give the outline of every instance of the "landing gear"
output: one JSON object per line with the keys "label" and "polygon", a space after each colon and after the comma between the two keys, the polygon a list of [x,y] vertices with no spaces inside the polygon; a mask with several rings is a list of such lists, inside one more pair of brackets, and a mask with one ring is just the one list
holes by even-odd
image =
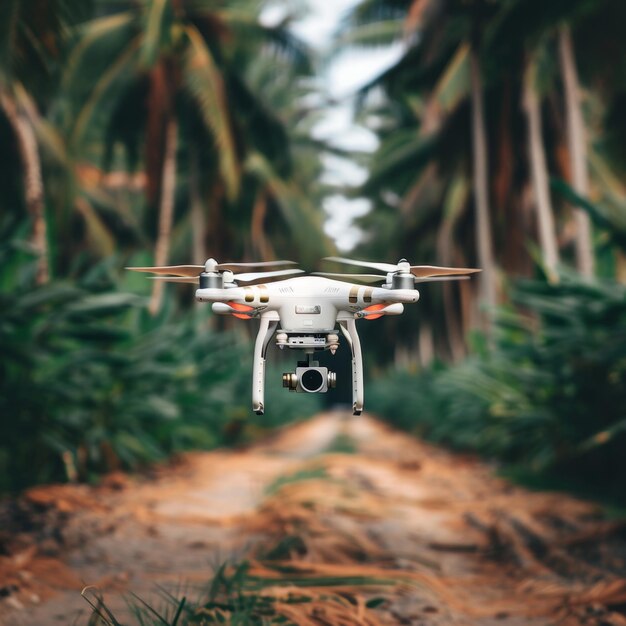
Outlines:
{"label": "landing gear", "polygon": [[261,317],[260,325],[255,344],[253,368],[252,395],[252,407],[254,412],[258,415],[264,415],[264,395],[265,373],[265,367],[267,348],[272,337],[278,325],[278,321],[272,321],[268,318]]}
{"label": "landing gear", "polygon": [[360,415],[363,409],[364,396],[363,381],[363,369],[361,349],[359,337],[357,332],[355,320],[350,319],[339,321],[342,332],[351,348],[352,354],[352,371],[353,393],[353,415]]}
{"label": "landing gear", "polygon": [[[289,347],[304,350],[307,355],[307,361],[299,363],[295,373],[283,373],[283,386],[292,391],[300,391],[312,393],[325,392],[336,385],[336,375],[325,367],[320,367],[318,362],[310,360],[315,351],[327,349],[334,354],[338,346],[338,338],[335,332],[324,331],[308,335],[298,332],[281,330],[277,337],[277,344],[279,348]],[[278,326],[278,320],[261,316],[259,329],[255,343],[252,386],[252,409],[258,415],[264,415],[264,394],[266,354],[269,343]],[[352,352],[352,394],[354,415],[361,415],[364,400],[363,369],[361,347],[354,319],[339,319],[339,325]]]}

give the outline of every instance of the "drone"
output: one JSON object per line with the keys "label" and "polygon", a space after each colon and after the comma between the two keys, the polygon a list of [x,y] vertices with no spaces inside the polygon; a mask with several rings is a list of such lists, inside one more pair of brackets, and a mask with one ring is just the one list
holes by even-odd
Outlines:
{"label": "drone", "polygon": [[[128,267],[129,270],[157,274],[151,278],[168,282],[197,284],[196,301],[212,303],[213,313],[244,319],[259,318],[260,324],[255,343],[252,379],[252,409],[258,415],[264,414],[265,368],[267,349],[275,333],[277,348],[302,350],[306,358],[298,362],[294,372],[283,373],[282,386],[293,392],[308,393],[323,393],[336,386],[336,373],[320,365],[314,355],[327,350],[334,356],[339,346],[337,324],[351,350],[352,358],[352,407],[354,415],[360,415],[364,405],[364,384],[361,346],[356,325],[357,319],[374,320],[383,316],[403,314],[404,305],[417,302],[420,296],[415,284],[438,281],[466,280],[480,269],[413,265],[403,258],[396,264],[362,261],[336,257],[327,257],[323,260],[377,270],[377,274],[352,274],[317,272],[303,276],[303,270],[293,268],[269,271],[235,273],[241,268],[277,267],[298,265],[292,261],[274,261],[243,263],[219,263],[211,257],[204,265],[186,265],[151,267]],[[276,282],[266,282],[279,278]]]}

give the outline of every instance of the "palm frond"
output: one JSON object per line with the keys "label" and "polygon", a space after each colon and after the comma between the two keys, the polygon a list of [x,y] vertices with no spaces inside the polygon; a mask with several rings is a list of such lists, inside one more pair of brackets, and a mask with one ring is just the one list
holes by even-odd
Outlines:
{"label": "palm frond", "polygon": [[70,145],[77,147],[85,140],[88,129],[93,125],[93,121],[101,115],[104,119],[108,118],[118,99],[135,75],[135,70],[141,44],[141,36],[136,36],[121,52],[108,68],[97,80],[91,89],[87,99],[82,105],[72,125],[70,136]]}
{"label": "palm frond", "polygon": [[222,76],[214,61],[212,54],[201,35],[193,25],[187,25],[186,32],[189,44],[188,52],[184,62],[184,78],[186,87],[194,100],[198,103],[204,123],[215,139],[219,156],[219,169],[227,190],[229,197],[234,198],[238,192],[240,180],[240,172],[232,126],[226,100],[225,88]]}
{"label": "palm frond", "polygon": [[345,15],[339,30],[346,30],[367,24],[390,20],[403,20],[406,16],[413,0],[363,0],[356,5],[352,10]]}
{"label": "palm frond", "polygon": [[312,51],[306,43],[290,30],[288,20],[272,26],[268,26],[261,23],[256,12],[244,11],[236,11],[230,8],[218,13],[219,17],[232,34],[242,46],[253,47],[262,52],[268,51],[274,56],[287,59],[293,70],[299,73],[306,74],[312,72],[312,65],[311,61]]}
{"label": "palm frond", "polygon": [[463,99],[469,95],[470,86],[469,71],[469,44],[462,43],[450,61],[443,73],[440,79],[435,86],[431,97],[436,100],[443,113],[448,113],[455,109]]}
{"label": "palm frond", "polygon": [[304,263],[311,263],[322,254],[333,248],[329,241],[323,234],[323,215],[300,191],[296,185],[284,180],[275,173],[270,163],[260,153],[253,153],[246,159],[246,170],[251,173],[266,186],[278,205],[281,215],[289,230],[289,236],[297,242],[301,257]]}
{"label": "palm frond", "polygon": [[168,48],[171,43],[171,30],[173,22],[173,12],[172,3],[167,0],[152,0],[147,5],[147,13],[145,17],[146,22],[143,35],[140,59],[142,64],[147,67],[152,67],[164,50]]}
{"label": "palm frond", "polygon": [[403,21],[399,19],[388,19],[364,24],[341,33],[334,44],[334,52],[335,54],[347,46],[361,46],[365,47],[380,46],[388,46],[401,39],[403,35]]}
{"label": "palm frond", "polygon": [[[79,38],[68,59],[63,78],[63,88],[70,91],[74,85],[81,80],[86,72],[93,69],[92,58],[89,54],[94,46],[104,43],[108,50],[109,54],[116,49],[122,48],[128,37],[129,29],[134,23],[134,15],[128,11],[92,20],[78,30]],[[115,39],[119,44],[111,40],[111,35],[120,33]],[[96,49],[95,56],[99,56],[102,52]]]}

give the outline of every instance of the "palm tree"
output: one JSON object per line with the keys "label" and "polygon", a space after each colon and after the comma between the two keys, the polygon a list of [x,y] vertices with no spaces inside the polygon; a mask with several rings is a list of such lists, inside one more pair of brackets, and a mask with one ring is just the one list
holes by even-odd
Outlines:
{"label": "palm tree", "polygon": [[[387,139],[383,134],[381,147],[374,157],[371,175],[362,192],[397,196],[402,225],[394,235],[402,241],[412,234],[415,239],[411,256],[437,255],[442,262],[465,261],[475,255],[484,272],[480,282],[480,301],[492,311],[496,300],[496,277],[492,233],[489,184],[488,141],[484,110],[484,94],[479,49],[481,25],[485,8],[480,1],[461,11],[442,0],[390,3],[369,0],[357,5],[352,18],[353,30],[348,39],[363,43],[371,40],[358,32],[360,27],[379,44],[382,32],[400,33],[412,37],[404,55],[397,64],[365,88],[363,98],[376,87],[382,87],[388,95],[388,107],[401,108],[397,131]],[[438,318],[446,319],[450,353],[457,359],[465,354],[463,336],[458,332],[460,300],[467,303],[467,298],[460,295],[468,288],[448,285],[443,287],[445,315]],[[468,221],[475,234],[474,245],[461,235],[461,222],[466,229]],[[462,326],[466,328],[478,316],[464,309]],[[388,24],[394,19],[403,21],[403,28],[392,29]],[[438,207],[450,202],[450,212],[440,212]],[[484,328],[488,331],[490,314],[483,317]],[[433,232],[428,234],[424,227],[426,216]],[[469,205],[473,195],[474,216],[469,214]],[[447,31],[460,35],[456,40],[446,36]],[[473,190],[473,194],[457,193],[460,188]],[[420,228],[407,226],[412,221]],[[472,123],[465,126],[464,117]]]}
{"label": "palm tree", "polygon": [[45,107],[56,87],[58,79],[58,67],[64,56],[65,45],[64,32],[71,23],[89,11],[90,3],[86,1],[81,7],[73,0],[53,0],[34,7],[15,0],[6,0],[0,8],[0,109],[13,134],[10,149],[14,154],[5,161],[10,162],[16,157],[20,165],[21,194],[23,202],[32,224],[32,247],[38,259],[36,277],[38,283],[48,282],[50,272],[50,264],[47,238],[46,203],[39,142],[42,133],[47,132],[40,113],[41,107]]}
{"label": "palm tree", "polygon": [[[552,278],[560,256],[555,224],[566,216],[557,214],[552,206],[549,189],[550,170],[561,176],[569,169],[562,158],[561,136],[568,136],[570,157],[578,163],[576,169],[583,171],[583,123],[573,52],[567,45],[568,23],[579,32],[589,30],[589,17],[616,14],[614,2],[600,2],[593,6],[583,1],[552,4],[541,12],[528,0],[513,0],[507,3],[473,1],[460,4],[452,0],[392,2],[365,0],[356,7],[352,24],[366,23],[368,27],[349,35],[350,40],[380,42],[384,33],[395,32],[386,24],[390,19],[401,17],[417,31],[399,62],[368,87],[383,87],[392,107],[404,98],[413,97],[413,110],[420,107],[421,131],[441,128],[441,123],[464,107],[466,98],[472,102],[473,151],[474,186],[477,230],[486,232],[481,214],[487,213],[493,222],[490,228],[498,258],[504,267],[517,273],[528,273],[528,264],[520,253],[530,232],[524,205],[528,186],[540,202],[538,217],[541,247]],[[564,133],[557,110],[560,95],[559,74],[552,59],[556,33],[560,33],[563,82],[571,86],[565,89],[570,132]],[[584,224],[577,231],[578,266],[588,272],[593,260],[587,219],[578,211],[576,219]],[[454,107],[447,107],[441,96],[447,87],[434,87],[437,82],[454,90]],[[463,149],[459,140],[455,145],[450,141],[445,159]],[[542,63],[542,88],[537,87],[538,57]],[[432,150],[426,164],[439,158],[437,150]],[[598,80],[600,85],[616,84],[614,71],[612,80]],[[515,148],[523,143],[529,144],[528,154]],[[485,159],[490,150],[497,151],[497,159]],[[575,176],[585,189],[584,172]],[[516,102],[519,93],[524,105],[520,111]],[[594,64],[601,72],[606,60]],[[494,206],[488,213],[484,209],[491,200]],[[484,181],[485,177],[491,181],[486,192]],[[480,133],[481,117],[486,128]],[[596,27],[595,34],[608,30]],[[602,46],[597,41],[594,50]],[[446,171],[437,163],[439,171]],[[486,108],[488,115],[480,114]]]}
{"label": "palm tree", "polygon": [[[308,63],[305,49],[286,31],[285,24],[268,28],[259,23],[257,5],[231,7],[227,2],[217,7],[209,1],[152,0],[139,5],[130,2],[125,10],[118,5],[109,13],[88,24],[75,47],[66,81],[70,92],[64,119],[70,132],[72,150],[77,154],[85,154],[103,134],[108,147],[105,161],[114,159],[116,144],[122,143],[132,163],[138,162],[138,143],[145,145],[148,203],[159,210],[155,263],[163,264],[168,261],[175,207],[176,175],[182,163],[186,163],[190,181],[194,224],[201,229],[206,221],[201,208],[202,198],[212,194],[210,221],[216,247],[228,242],[228,234],[220,229],[217,219],[223,224],[223,208],[216,204],[216,196],[227,205],[238,204],[247,161],[254,153],[268,157],[289,154],[288,141],[284,130],[272,111],[266,110],[246,85],[242,72],[255,56],[289,59],[292,65],[305,69]],[[160,308],[161,288],[155,285],[151,306],[152,312]],[[195,252],[200,253],[204,237],[200,231],[194,234]]]}
{"label": "palm tree", "polygon": [[[618,25],[626,15],[623,4],[612,0],[590,3],[580,0],[564,3],[549,3],[540,12],[531,0],[515,0],[503,5],[490,26],[489,41],[486,52],[491,58],[498,58],[510,71],[510,63],[519,53],[528,61],[523,80],[523,105],[528,121],[529,154],[536,156],[531,159],[535,193],[539,200],[541,241],[546,263],[554,280],[554,268],[560,257],[551,221],[558,222],[559,215],[550,215],[551,198],[546,184],[551,172],[562,178],[569,178],[575,191],[582,197],[587,197],[591,190],[589,161],[599,157],[587,143],[589,129],[585,127],[574,43],[580,38],[580,49],[585,51],[577,60],[585,65],[584,79],[590,84],[595,84],[595,89],[609,109],[617,103],[616,97],[622,88],[613,60],[623,51],[623,39]],[[595,263],[591,227],[587,213],[574,209],[574,232],[576,268],[585,276],[593,276]],[[594,138],[597,147],[616,134],[621,114],[611,126],[611,132]],[[564,136],[569,159],[562,159],[561,140]],[[561,123],[561,105],[565,113],[565,128]],[[541,71],[541,82],[536,78]]]}
{"label": "palm tree", "polygon": [[[83,245],[96,243],[100,249],[112,249],[112,234],[87,199],[92,199],[91,183],[83,181],[83,172],[76,169],[67,151],[63,135],[55,122],[55,112],[63,98],[62,71],[67,62],[71,41],[70,34],[92,16],[94,2],[90,0],[56,0],[22,3],[17,0],[9,0],[0,5],[0,116],[11,131],[2,143],[3,160],[7,165],[4,169],[2,204],[10,209],[22,204],[29,215],[32,226],[32,246],[38,258],[36,278],[40,283],[48,280],[53,265],[57,273],[63,271],[63,260]],[[67,236],[67,246],[53,246],[53,259],[48,241],[49,221],[54,224],[55,239]],[[84,238],[76,236],[76,220],[70,219],[72,209],[84,220],[79,226],[85,233]],[[18,180],[17,186],[11,177]]]}
{"label": "palm tree", "polygon": [[[175,203],[177,146],[178,140],[177,101],[186,81],[188,90],[197,97],[201,91],[203,99],[198,104],[220,148],[220,170],[230,192],[234,195],[238,182],[238,167],[223,94],[222,78],[215,69],[215,63],[197,24],[185,22],[184,8],[181,3],[156,0],[142,5],[129,5],[128,10],[99,18],[88,24],[74,50],[66,83],[71,94],[81,88],[92,60],[102,54],[103,48],[114,53],[113,60],[102,74],[92,77],[85,99],[75,98],[80,107],[71,128],[70,147],[77,156],[89,140],[94,128],[103,123],[108,125],[110,146],[121,138],[129,146],[140,138],[136,128],[128,128],[130,116],[143,127],[145,135],[148,203],[158,207],[158,226],[155,249],[155,263],[162,265],[168,262]],[[155,280],[150,306],[151,313],[159,311],[164,285]],[[140,93],[148,102],[139,100],[129,113],[128,92]]]}

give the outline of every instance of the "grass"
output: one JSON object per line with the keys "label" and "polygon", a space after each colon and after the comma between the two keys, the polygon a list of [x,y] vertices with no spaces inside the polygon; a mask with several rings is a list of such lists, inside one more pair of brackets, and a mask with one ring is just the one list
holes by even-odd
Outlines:
{"label": "grass", "polygon": [[271,496],[275,494],[283,487],[287,485],[310,480],[325,479],[330,479],[330,478],[325,467],[321,466],[316,466],[309,468],[303,469],[288,475],[281,476],[268,485],[265,491],[265,496]]}
{"label": "grass", "polygon": [[340,432],[324,452],[328,453],[332,453],[353,454],[357,452],[358,448],[355,439],[345,432]]}
{"label": "grass", "polygon": [[[385,603],[385,598],[373,590],[395,586],[398,581],[387,576],[344,574],[318,574],[314,567],[308,568],[243,561],[235,564],[223,564],[216,570],[205,596],[194,602],[185,597],[178,598],[164,589],[160,589],[165,608],[155,608],[137,596],[131,601],[136,622],[129,624],[120,622],[98,594],[89,598],[89,590],[84,591],[83,595],[94,611],[88,626],[176,626],[220,624],[235,626],[267,626],[278,624],[357,623],[374,624],[371,611]],[[356,597],[365,593],[369,597],[363,602]],[[341,593],[333,592],[333,588],[341,589]]]}

